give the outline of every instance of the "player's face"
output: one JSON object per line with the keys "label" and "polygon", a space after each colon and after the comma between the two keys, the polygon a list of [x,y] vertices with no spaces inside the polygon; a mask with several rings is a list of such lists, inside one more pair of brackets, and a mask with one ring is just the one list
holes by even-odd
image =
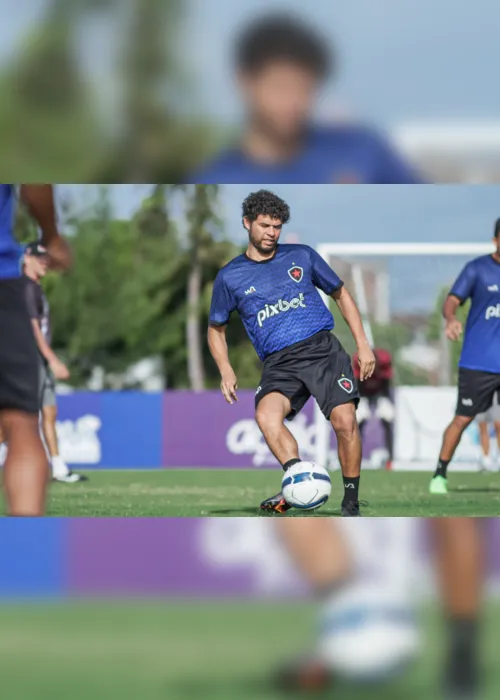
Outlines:
{"label": "player's face", "polygon": [[248,231],[251,244],[260,252],[264,254],[273,253],[277,247],[282,228],[282,222],[278,219],[274,219],[266,215],[259,215],[255,221],[251,222],[246,219],[245,224]]}
{"label": "player's face", "polygon": [[318,85],[318,78],[308,70],[294,64],[280,61],[269,64],[255,74],[242,76],[241,82],[245,99],[252,118],[256,121],[260,128],[265,129],[270,136],[280,140],[285,140],[296,137],[303,128],[310,115]]}
{"label": "player's face", "polygon": [[500,235],[494,238],[493,237],[493,242],[496,247],[496,252],[499,257],[500,255]]}

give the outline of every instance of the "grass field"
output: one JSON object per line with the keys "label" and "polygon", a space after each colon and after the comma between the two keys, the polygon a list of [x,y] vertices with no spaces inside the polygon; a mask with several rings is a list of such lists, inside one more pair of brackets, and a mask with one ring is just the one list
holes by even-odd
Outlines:
{"label": "grass field", "polygon": [[[71,485],[55,484],[50,488],[49,515],[64,517],[120,516],[153,517],[204,517],[215,516],[248,517],[261,515],[258,506],[263,499],[277,492],[280,484],[280,472],[271,470],[260,471],[244,470],[176,470],[88,471],[90,481]],[[459,516],[500,516],[500,474],[452,472],[449,478],[449,494],[445,496],[431,496],[428,492],[428,485],[431,474],[427,472],[405,472],[365,471],[362,476],[360,498],[370,503],[362,510],[363,516],[413,516],[418,517]],[[339,516],[342,493],[340,473],[333,473],[333,493],[328,503],[315,513],[315,517]],[[292,510],[285,517],[303,517],[303,512]]]}
{"label": "grass field", "polygon": [[[51,604],[26,604],[16,607],[0,606],[0,682],[2,697],[6,700],[200,700],[269,700],[285,696],[274,690],[271,680],[275,668],[292,655],[304,650],[312,639],[313,612],[309,604],[287,604],[145,601],[127,603],[63,602]],[[438,698],[437,688],[442,654],[440,616],[429,611],[422,623],[426,631],[422,657],[406,675],[380,687],[372,685],[360,688],[342,686],[315,697],[348,700],[434,700]],[[490,606],[483,657],[488,687],[482,700],[497,700],[500,688],[500,667],[496,661],[500,608]]]}

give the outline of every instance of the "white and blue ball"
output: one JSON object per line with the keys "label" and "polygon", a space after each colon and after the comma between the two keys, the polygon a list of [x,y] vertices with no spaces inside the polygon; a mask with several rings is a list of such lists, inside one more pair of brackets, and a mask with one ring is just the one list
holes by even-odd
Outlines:
{"label": "white and blue ball", "polygon": [[420,638],[419,629],[416,622],[414,606],[411,602],[392,598],[392,592],[380,589],[353,585],[334,597],[324,610],[320,624],[319,651],[322,660],[338,677],[363,683],[389,680],[404,672],[410,663],[416,659],[420,646]]}
{"label": "white and blue ball", "polygon": [[322,506],[329,498],[331,491],[331,482],[330,477],[326,469],[314,463],[301,461],[288,469],[285,473],[282,480],[282,492],[283,496],[289,505],[304,510],[313,510]]}

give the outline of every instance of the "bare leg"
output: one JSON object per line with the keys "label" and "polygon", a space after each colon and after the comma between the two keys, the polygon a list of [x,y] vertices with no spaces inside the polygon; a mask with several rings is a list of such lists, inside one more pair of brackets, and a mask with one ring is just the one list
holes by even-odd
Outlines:
{"label": "bare leg", "polygon": [[57,407],[55,406],[44,406],[42,410],[42,427],[45,440],[51,457],[55,457],[59,456],[59,447],[56,429]]}
{"label": "bare leg", "polygon": [[265,396],[259,403],[256,410],[256,420],[269,448],[280,464],[284,466],[290,459],[299,459],[299,451],[297,442],[292,434],[284,424],[285,417],[290,413],[291,407],[289,399],[276,391]]}
{"label": "bare leg", "polygon": [[460,442],[463,433],[473,420],[473,417],[459,416],[455,416],[445,431],[443,437],[443,441],[441,451],[439,456],[440,460],[451,461]]}
{"label": "bare leg", "polygon": [[436,542],[435,563],[440,585],[442,605],[449,629],[449,634],[445,675],[447,690],[458,697],[473,697],[478,681],[477,655],[478,620],[480,613],[485,580],[485,564],[484,537],[481,523],[473,518],[435,519],[432,523]]}
{"label": "bare leg", "polygon": [[449,463],[452,459],[459,444],[463,433],[474,419],[473,417],[459,416],[456,415],[444,432],[442,445],[439,457],[438,465],[434,474],[434,480],[437,476],[446,478],[447,474],[447,468]]}
{"label": "bare leg", "polygon": [[330,416],[331,423],[337,436],[338,448],[338,454],[343,476],[344,494],[342,502],[342,516],[359,516],[359,502],[358,498],[362,455],[362,447],[361,438],[357,422],[355,404],[351,402],[339,406],[333,409]]}
{"label": "bare leg", "polygon": [[495,422],[494,425],[497,442],[498,448],[499,453],[500,451],[500,422]]}
{"label": "bare leg", "polygon": [[360,477],[362,449],[360,431],[357,423],[355,407],[354,403],[350,402],[339,406],[333,409],[330,416],[330,420],[337,437],[338,447],[338,454],[340,463],[344,477]]}
{"label": "bare leg", "polygon": [[391,462],[393,461],[394,446],[393,445],[394,438],[393,423],[389,421],[383,420],[381,421],[384,433],[384,437],[385,447],[387,451],[388,455],[388,461]]}
{"label": "bare leg", "polygon": [[334,588],[350,576],[352,565],[351,558],[345,540],[338,527],[327,519],[303,518],[278,521],[277,525],[287,550],[291,555],[300,572],[305,575],[306,579],[317,591],[322,592]]}
{"label": "bare leg", "polygon": [[487,422],[479,422],[478,425],[480,438],[480,442],[482,450],[484,456],[489,456],[490,450],[490,440],[488,426]]}
{"label": "bare leg", "polygon": [[39,433],[38,416],[20,411],[10,410],[4,410],[1,417],[5,438],[9,445],[7,457],[4,467],[4,487],[8,514],[12,516],[42,516],[44,512],[47,485],[49,476],[49,467],[45,451]]}

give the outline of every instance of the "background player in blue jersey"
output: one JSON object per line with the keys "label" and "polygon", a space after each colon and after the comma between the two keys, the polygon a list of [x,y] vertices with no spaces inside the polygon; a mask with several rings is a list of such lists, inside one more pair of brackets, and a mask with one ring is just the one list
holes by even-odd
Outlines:
{"label": "background player in blue jersey", "polygon": [[[21,260],[23,249],[14,239],[13,222],[16,199],[16,187],[12,184],[0,184],[0,422],[8,448],[4,469],[3,482],[8,514],[15,516],[38,516],[43,514],[49,473],[47,457],[40,437],[38,421],[39,409],[39,357],[25,296],[25,280],[22,275]],[[69,248],[57,229],[52,185],[20,185],[20,197],[41,229],[41,240],[47,249],[50,266],[55,269],[66,269],[70,263]]]}
{"label": "background player in blue jersey", "polygon": [[462,352],[459,364],[459,375],[458,398],[455,417],[445,431],[437,468],[430,485],[430,493],[441,494],[447,492],[447,467],[452,459],[464,431],[476,416],[491,408],[495,392],[500,388],[500,218],[495,223],[493,240],[497,249],[493,254],[479,257],[468,263],[461,272],[444,304],[443,313],[446,323],[446,332],[449,339],[455,341],[459,339],[462,333],[462,325],[455,315],[459,306],[469,299],[471,303],[466,325]]}
{"label": "background player in blue jersey", "polygon": [[[237,379],[230,363],[225,332],[231,313],[237,310],[260,359],[264,362],[262,378],[256,393],[256,420],[271,451],[285,470],[300,461],[298,443],[284,424],[285,418],[292,419],[312,395],[336,432],[344,483],[343,516],[359,516],[358,494],[361,458],[361,441],[355,413],[359,398],[350,358],[332,332],[335,320],[321,297],[318,289],[331,296],[336,302],[351,330],[358,348],[361,381],[371,376],[375,366],[375,359],[365,335],[359,313],[354,301],[336,274],[312,248],[302,245],[282,245],[278,243],[282,227],[290,218],[289,206],[273,193],[262,190],[248,196],[243,205],[243,223],[250,237],[247,252],[235,258],[218,273],[214,284],[208,335],[209,347],[222,376],[221,389],[229,404],[236,400]],[[280,493],[260,504],[262,509],[283,513],[289,507]]]}
{"label": "background player in blue jersey", "polygon": [[224,151],[199,171],[190,175],[190,182],[235,184],[266,183],[331,183],[370,184],[417,183],[422,179],[380,136],[364,126],[349,124],[321,127],[313,124],[311,120],[316,96],[324,80],[332,69],[333,59],[325,42],[302,21],[285,14],[262,18],[247,28],[239,42],[236,59],[238,75],[246,111],[245,124],[238,144]]}

